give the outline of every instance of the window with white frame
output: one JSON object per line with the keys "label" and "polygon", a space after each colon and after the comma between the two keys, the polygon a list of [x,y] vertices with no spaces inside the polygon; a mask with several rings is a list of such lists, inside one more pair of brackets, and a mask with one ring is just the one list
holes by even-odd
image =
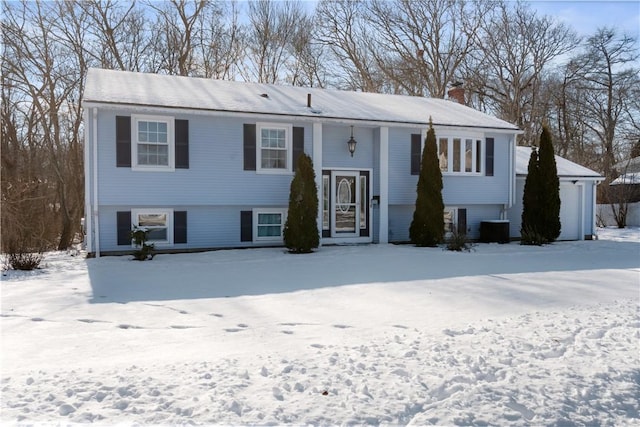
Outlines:
{"label": "window with white frame", "polygon": [[444,223],[445,237],[449,238],[453,234],[457,227],[457,208],[445,207],[444,212]]}
{"label": "window with white frame", "polygon": [[264,123],[257,123],[257,130],[256,134],[257,138],[257,170],[263,172],[274,172],[279,173],[292,171],[292,125]]}
{"label": "window with white frame", "polygon": [[283,231],[286,219],[286,210],[280,209],[254,209],[253,213],[253,217],[254,231],[253,229],[254,240],[261,241],[281,241],[283,237]]}
{"label": "window with white frame", "polygon": [[481,174],[483,171],[483,166],[484,162],[483,157],[483,139],[477,136],[470,136],[464,137],[460,136],[441,136],[438,140],[438,156],[440,169],[443,173],[458,174]]}
{"label": "window with white frame", "polygon": [[132,169],[143,170],[174,170],[174,119],[170,117],[155,116],[133,115],[132,120]]}
{"label": "window with white frame", "polygon": [[132,220],[134,227],[140,228],[147,231],[147,242],[158,245],[173,245],[173,210],[169,209],[137,209],[132,211]]}

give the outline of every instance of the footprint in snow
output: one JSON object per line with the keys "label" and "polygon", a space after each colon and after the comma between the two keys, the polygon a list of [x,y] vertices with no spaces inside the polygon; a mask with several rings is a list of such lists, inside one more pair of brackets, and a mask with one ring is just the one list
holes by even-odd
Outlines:
{"label": "footprint in snow", "polygon": [[337,325],[331,325],[335,328],[342,329],[352,328],[352,326],[340,324],[335,324]]}
{"label": "footprint in snow", "polygon": [[393,327],[403,329],[408,329],[408,327],[407,326],[396,324],[398,325],[392,325]]}
{"label": "footprint in snow", "polygon": [[117,327],[121,329],[144,329],[143,327],[126,324],[121,324],[117,326]]}
{"label": "footprint in snow", "polygon": [[211,313],[210,316],[212,316],[220,318],[225,317],[221,314],[215,313]]}
{"label": "footprint in snow", "polygon": [[46,320],[43,318],[37,317],[33,317],[35,318],[31,318],[30,320],[36,322],[41,322]]}
{"label": "footprint in snow", "polygon": [[248,328],[248,325],[243,323],[241,323],[237,325],[238,327],[243,328]]}
{"label": "footprint in snow", "polygon": [[227,328],[225,329],[224,330],[224,331],[232,333],[234,332],[238,332],[244,330],[240,328]]}
{"label": "footprint in snow", "polygon": [[325,346],[321,344],[311,344],[311,348],[312,347],[320,349],[324,348]]}
{"label": "footprint in snow", "polygon": [[199,328],[199,326],[195,326],[181,325],[171,325],[170,328],[173,329],[186,329]]}
{"label": "footprint in snow", "polygon": [[293,331],[288,330],[287,330],[280,331],[284,334],[286,334],[290,335],[294,333]]}
{"label": "footprint in snow", "polygon": [[77,319],[77,321],[85,323],[110,323],[107,321],[91,319]]}

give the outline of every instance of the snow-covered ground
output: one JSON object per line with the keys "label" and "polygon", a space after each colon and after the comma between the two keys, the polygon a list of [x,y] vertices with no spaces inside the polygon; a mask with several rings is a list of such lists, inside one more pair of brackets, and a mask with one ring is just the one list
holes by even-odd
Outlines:
{"label": "snow-covered ground", "polygon": [[1,283],[1,424],[214,424],[237,425],[253,424],[636,425],[640,424],[640,229],[600,229],[600,241],[562,242],[543,247],[479,244],[470,253],[455,253],[436,248],[386,245],[325,247],[310,255],[289,255],[281,249],[233,250],[194,254],[160,255],[150,262],[135,262],[126,257],[91,259],[64,253],[49,253],[41,270],[28,273],[6,272]]}

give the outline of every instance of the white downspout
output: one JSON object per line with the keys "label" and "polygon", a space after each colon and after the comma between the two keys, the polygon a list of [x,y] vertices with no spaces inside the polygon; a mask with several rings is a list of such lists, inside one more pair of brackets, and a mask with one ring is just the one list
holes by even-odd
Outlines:
{"label": "white downspout", "polygon": [[98,200],[98,146],[97,142],[98,138],[97,119],[97,108],[93,108],[93,181],[93,211],[95,235],[95,254],[96,258],[100,258],[100,244],[99,223]]}
{"label": "white downspout", "polygon": [[597,186],[601,183],[596,180],[592,186],[593,195],[592,202],[592,224],[591,235],[595,237],[592,237],[597,240],[598,239],[597,228]]}
{"label": "white downspout", "polygon": [[84,222],[85,248],[88,253],[93,252],[93,233],[92,196],[91,187],[92,189],[92,175],[90,171],[89,165],[91,165],[91,131],[89,119],[89,109],[87,108],[83,110],[84,132],[84,154],[85,176],[85,181],[84,185],[85,189],[85,201]]}
{"label": "white downspout", "polygon": [[312,151],[314,170],[315,174],[318,198],[318,205],[320,208],[318,211],[317,226],[320,238],[319,241],[319,246],[322,246],[323,216],[323,179],[322,170],[323,166],[322,159],[322,122],[313,122],[312,147]]}

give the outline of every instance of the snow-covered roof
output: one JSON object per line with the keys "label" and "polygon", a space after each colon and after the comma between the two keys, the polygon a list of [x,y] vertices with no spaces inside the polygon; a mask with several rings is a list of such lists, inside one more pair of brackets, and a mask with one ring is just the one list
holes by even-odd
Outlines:
{"label": "snow-covered roof", "polygon": [[636,172],[632,173],[628,173],[620,175],[620,176],[613,181],[612,181],[610,185],[631,184],[640,184],[640,172]]}
{"label": "snow-covered roof", "polygon": [[[594,171],[557,155],[555,157],[557,172],[559,177],[578,177],[599,178],[603,178],[601,175]],[[527,175],[528,171],[528,165],[531,154],[531,147],[517,146],[516,149],[516,175]]]}
{"label": "snow-covered roof", "polygon": [[[370,121],[393,123],[404,123],[424,125],[432,118],[434,125],[472,127],[505,130],[519,132],[517,126],[457,103],[441,99],[395,95],[344,91],[253,83],[108,70],[92,68],[88,72],[84,96],[84,104],[101,103],[231,112]],[[307,107],[307,94],[311,95],[311,108]]]}
{"label": "snow-covered roof", "polygon": [[640,156],[633,158],[624,160],[617,163],[612,167],[620,173],[635,173],[640,172]]}

